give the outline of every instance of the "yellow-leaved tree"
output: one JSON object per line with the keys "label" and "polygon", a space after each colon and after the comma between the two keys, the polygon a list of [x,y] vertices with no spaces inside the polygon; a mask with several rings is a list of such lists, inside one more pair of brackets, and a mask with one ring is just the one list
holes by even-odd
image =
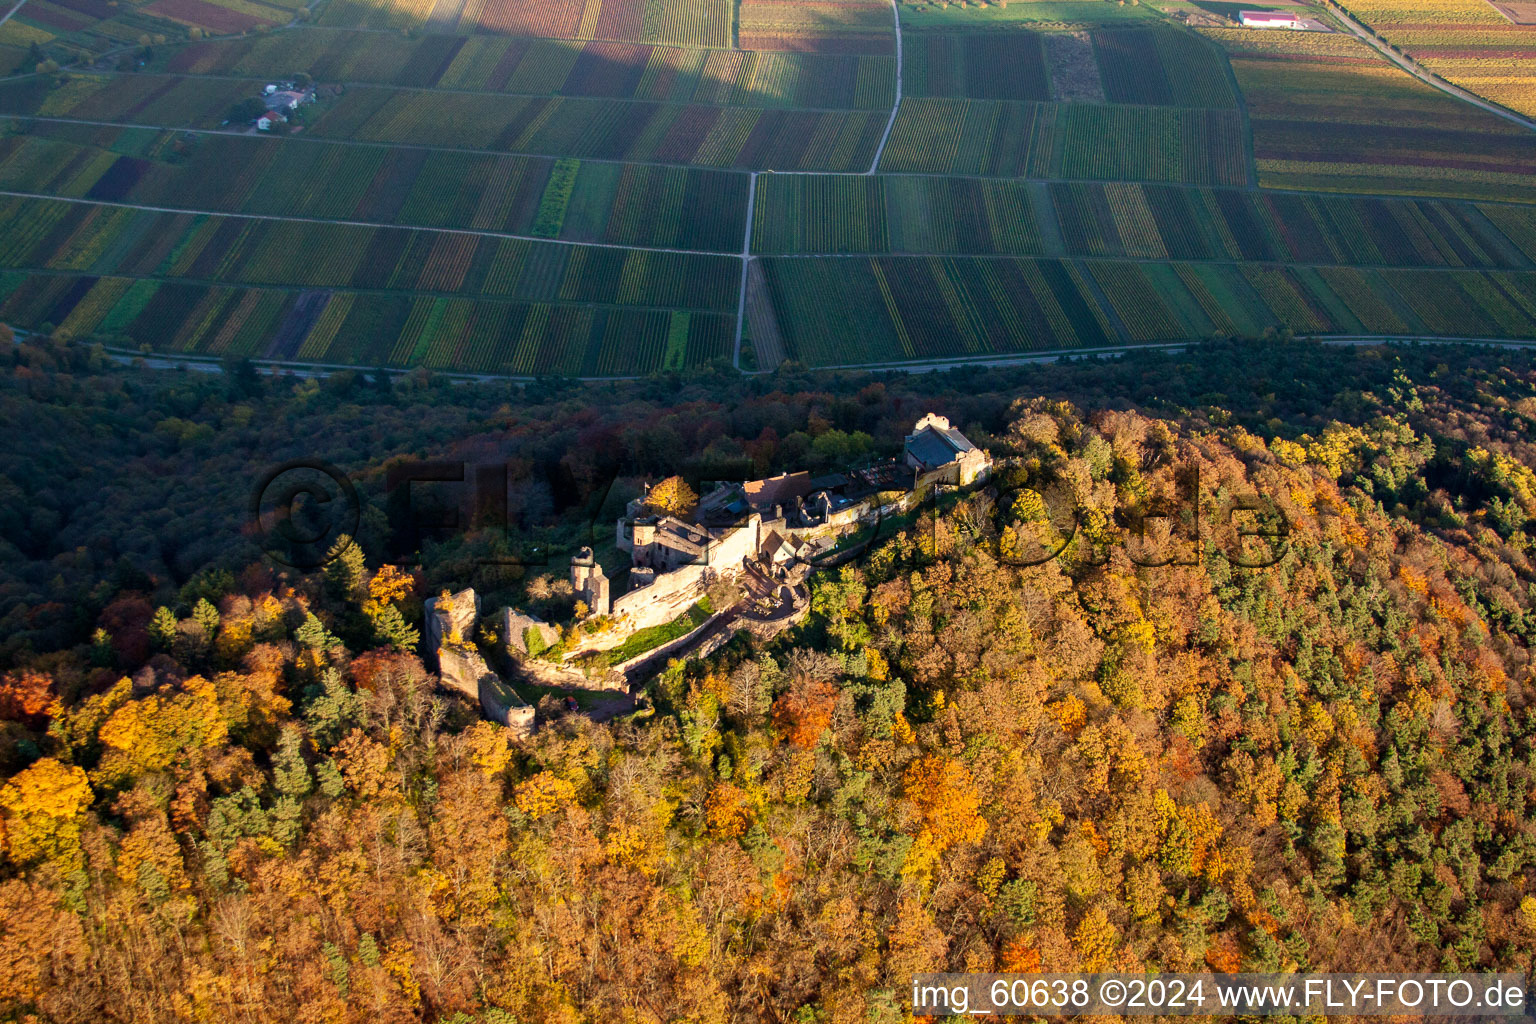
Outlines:
{"label": "yellow-leaved tree", "polygon": [[103,755],[95,774],[100,780],[109,782],[166,769],[193,750],[221,746],[228,736],[228,726],[214,683],[195,675],[184,683],[182,692],[168,695],[154,694],[119,706],[100,727],[98,738],[103,746]]}
{"label": "yellow-leaved tree", "polygon": [[651,488],[645,499],[645,505],[652,510],[674,516],[682,516],[693,510],[698,501],[698,496],[680,476],[673,476],[664,479]]}
{"label": "yellow-leaved tree", "polygon": [[49,860],[58,861],[70,869],[79,865],[80,817],[92,799],[92,791],[85,772],[77,766],[64,764],[52,758],[42,758],[10,779],[0,791],[0,817],[4,817],[4,850],[14,864],[26,866]]}
{"label": "yellow-leaved tree", "polygon": [[575,788],[570,782],[548,771],[541,771],[518,785],[514,791],[514,802],[520,811],[532,818],[538,818],[573,803],[575,799]]}

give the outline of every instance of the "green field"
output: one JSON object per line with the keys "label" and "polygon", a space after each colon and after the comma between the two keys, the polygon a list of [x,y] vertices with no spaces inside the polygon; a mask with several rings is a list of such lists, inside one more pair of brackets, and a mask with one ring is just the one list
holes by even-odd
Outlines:
{"label": "green field", "polygon": [[[1536,337],[1536,135],[1427,87],[1344,35],[1188,28],[1144,3],[901,4],[901,103],[897,107],[896,23],[885,0],[333,0],[307,14],[256,0],[162,0],[119,8],[72,0],[83,12],[39,44],[64,64],[86,52],[107,54],[97,65],[0,79],[0,192],[9,231],[0,248],[0,318],[169,353],[517,374],[628,375],[687,369],[750,352],[764,370],[783,357],[819,365],[945,360],[1267,331]],[[229,117],[270,83],[298,75],[317,84],[316,100],[292,126],[263,135]],[[36,35],[54,0],[37,2],[0,47]],[[156,28],[150,50],[136,51],[126,25]]]}
{"label": "green field", "polygon": [[789,356],[812,365],[922,361],[1183,340],[1216,335],[1257,335],[1270,328],[1309,333],[1358,333],[1536,337],[1536,272],[1439,271],[1290,267],[1273,264],[1209,264],[959,257],[850,257],[818,259],[776,257],[765,261]]}
{"label": "green field", "polygon": [[206,41],[183,47],[157,61],[157,70],[181,74],[279,76],[302,70],[319,80],[515,94],[583,96],[731,106],[839,107],[888,110],[894,97],[895,60],[888,56],[731,51],[673,46],[490,36],[459,37],[439,35],[408,37],[356,31],[303,28],[279,34]]}

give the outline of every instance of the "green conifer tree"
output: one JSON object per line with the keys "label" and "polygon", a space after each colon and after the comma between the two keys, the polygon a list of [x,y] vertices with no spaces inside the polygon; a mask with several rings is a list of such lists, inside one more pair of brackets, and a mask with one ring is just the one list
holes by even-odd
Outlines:
{"label": "green conifer tree", "polygon": [[383,605],[369,611],[376,637],[379,642],[401,652],[412,651],[420,641],[420,632],[406,622],[399,609],[392,605]]}
{"label": "green conifer tree", "polygon": [[176,633],[177,621],[175,616],[168,607],[161,606],[155,612],[148,627],[148,631],[152,642],[157,649],[163,651],[169,651],[173,645]]}
{"label": "green conifer tree", "polygon": [[308,612],[304,622],[295,630],[294,637],[299,643],[314,651],[323,651],[335,646],[340,642],[326,628],[313,612]]}
{"label": "green conifer tree", "polygon": [[363,553],[351,536],[342,534],[327,552],[327,560],[323,570],[328,590],[338,599],[353,599],[361,596],[364,592],[368,577],[368,573]]}
{"label": "green conifer tree", "polygon": [[279,794],[301,801],[313,788],[313,780],[302,751],[302,737],[299,729],[290,726],[284,729],[272,760],[274,785]]}
{"label": "green conifer tree", "polygon": [[192,616],[203,628],[206,635],[211,639],[216,633],[220,623],[220,616],[214,605],[205,598],[201,598],[193,608]]}

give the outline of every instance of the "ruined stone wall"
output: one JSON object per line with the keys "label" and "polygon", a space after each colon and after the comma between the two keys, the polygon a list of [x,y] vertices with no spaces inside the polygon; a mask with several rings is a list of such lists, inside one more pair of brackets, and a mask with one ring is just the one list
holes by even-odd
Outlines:
{"label": "ruined stone wall", "polygon": [[499,629],[502,640],[512,651],[522,654],[528,654],[527,637],[529,629],[538,631],[543,640],[544,647],[549,648],[560,641],[560,632],[555,626],[522,613],[510,607],[504,607],[500,614]]}
{"label": "ruined stone wall", "polygon": [[613,601],[612,609],[615,616],[628,616],[624,630],[605,646],[616,646],[632,631],[672,621],[703,595],[710,569],[701,565],[689,565],[657,576],[651,585],[628,592]]}
{"label": "ruined stone wall", "polygon": [[434,652],[443,645],[450,634],[456,631],[465,642],[472,642],[475,624],[478,620],[480,609],[479,595],[471,588],[466,589],[450,597],[451,607],[444,607],[442,601],[436,597],[424,601],[424,617],[427,628],[426,647],[429,652]]}

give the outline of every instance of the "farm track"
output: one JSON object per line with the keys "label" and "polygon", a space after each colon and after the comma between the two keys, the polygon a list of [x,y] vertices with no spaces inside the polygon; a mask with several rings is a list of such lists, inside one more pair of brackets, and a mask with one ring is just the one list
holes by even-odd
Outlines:
{"label": "farm track", "polygon": [[600,242],[584,242],[521,234],[464,228],[447,228],[373,221],[219,211],[184,207],[167,207],[119,201],[60,196],[0,189],[0,196],[61,202],[82,205],[124,208],[150,212],[278,222],[286,222],[372,228],[390,228],[447,234],[506,239],[578,247],[730,258],[733,254],[712,251]]}
{"label": "farm track", "polygon": [[1536,122],[1515,112],[1486,100],[1427,71],[1411,58],[1398,53],[1364,27],[1337,4],[1330,4],[1330,12],[1350,31],[1397,66],[1422,82],[1449,95],[1532,131],[1536,131]]}
{"label": "farm track", "polygon": [[748,271],[751,264],[752,254],[753,220],[755,212],[756,187],[758,174],[754,172],[750,176],[748,202],[745,223],[743,246],[740,256],[742,262],[732,365],[739,369],[740,365],[748,281]]}
{"label": "farm track", "polygon": [[893,129],[902,100],[903,90],[903,43],[899,8],[897,0],[891,0],[891,4],[894,21],[896,56],[896,74],[894,99],[889,119],[873,158],[867,175],[875,174]]}
{"label": "farm track", "polygon": [[19,1],[2,16],[0,16],[0,25],[4,24],[23,7],[27,0],[17,0]]}

